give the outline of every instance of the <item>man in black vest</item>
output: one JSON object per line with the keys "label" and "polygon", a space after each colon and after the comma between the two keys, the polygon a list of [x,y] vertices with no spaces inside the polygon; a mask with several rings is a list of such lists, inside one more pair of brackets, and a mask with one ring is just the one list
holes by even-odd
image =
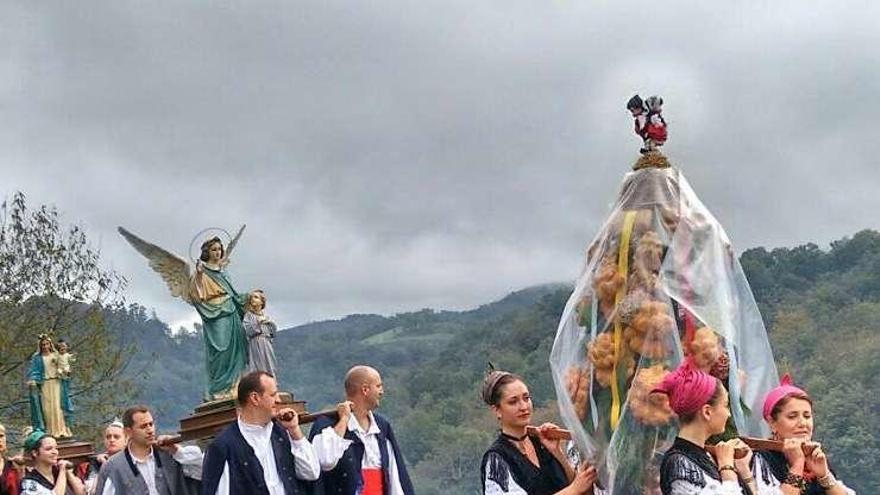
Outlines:
{"label": "man in black vest", "polygon": [[367,366],[356,366],[349,370],[345,378],[345,390],[347,401],[336,406],[341,416],[335,424],[326,417],[320,417],[310,429],[310,437],[315,447],[323,472],[316,488],[316,494],[337,495],[413,495],[414,491],[393,431],[387,419],[373,412],[378,406],[384,393],[380,374],[374,368]]}
{"label": "man in black vest", "polygon": [[125,411],[122,420],[124,433],[129,438],[127,448],[114,454],[101,466],[98,478],[96,493],[100,495],[191,495],[199,492],[198,481],[184,476],[183,465],[198,467],[202,464],[203,454],[197,446],[178,446],[172,443],[155,449],[168,437],[156,437],[154,420],[147,406],[135,406]]}
{"label": "man in black vest", "polygon": [[318,480],[320,469],[314,449],[301,430],[296,412],[288,407],[279,411],[274,421],[273,408],[278,396],[277,383],[270,373],[255,371],[241,378],[237,391],[239,413],[237,421],[225,429],[208,447],[203,468],[203,495],[234,495],[243,494],[266,495],[300,495],[306,493],[302,481]]}

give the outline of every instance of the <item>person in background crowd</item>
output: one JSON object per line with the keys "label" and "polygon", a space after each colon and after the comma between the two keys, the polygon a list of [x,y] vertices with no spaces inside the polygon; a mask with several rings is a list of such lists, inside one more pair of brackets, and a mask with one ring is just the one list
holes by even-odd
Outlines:
{"label": "person in background crowd", "polygon": [[0,424],[0,495],[18,495],[20,479],[23,474],[23,459],[19,457],[15,458],[8,458],[6,429],[4,425]]}
{"label": "person in background crowd", "polygon": [[78,475],[84,482],[87,495],[92,495],[96,494],[98,474],[101,467],[110,457],[125,448],[127,442],[124,431],[124,426],[120,420],[116,419],[105,428],[103,438],[105,451],[95,456],[88,461],[81,464],[77,467]]}
{"label": "person in background crowd", "polygon": [[129,408],[123,415],[122,420],[125,435],[128,439],[127,447],[113,455],[103,464],[100,470],[97,484],[96,493],[104,495],[195,495],[200,490],[200,483],[186,477],[182,465],[201,466],[204,457],[198,446],[178,446],[172,443],[167,443],[168,436],[156,437],[154,418],[146,406],[140,405]]}

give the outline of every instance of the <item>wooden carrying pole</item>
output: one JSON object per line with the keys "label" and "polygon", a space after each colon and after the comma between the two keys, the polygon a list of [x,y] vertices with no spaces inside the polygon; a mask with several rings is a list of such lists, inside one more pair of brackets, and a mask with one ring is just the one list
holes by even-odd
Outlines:
{"label": "wooden carrying pole", "polygon": [[[303,425],[311,423],[323,416],[328,417],[334,420],[338,420],[339,416],[336,409],[330,409],[309,413],[300,413],[298,423],[299,425]],[[166,439],[162,443],[157,442],[157,446],[163,446],[180,443],[191,439],[193,438],[187,438],[182,435],[176,435]],[[284,421],[292,419],[292,415],[288,412],[286,415],[278,416],[275,418]]]}
{"label": "wooden carrying pole", "polygon": [[[741,440],[753,450],[762,451],[771,451],[782,452],[784,443],[778,440],[763,439],[748,437],[740,437]],[[548,430],[545,434],[547,438],[555,440],[568,440],[572,439],[570,430],[562,429]],[[744,449],[735,449],[735,458],[744,457],[748,452]],[[538,434],[539,429],[534,426],[527,426],[527,432],[531,434]],[[715,454],[715,445],[706,445],[705,450],[714,456]],[[808,455],[812,453],[814,447],[804,445],[804,452]]]}

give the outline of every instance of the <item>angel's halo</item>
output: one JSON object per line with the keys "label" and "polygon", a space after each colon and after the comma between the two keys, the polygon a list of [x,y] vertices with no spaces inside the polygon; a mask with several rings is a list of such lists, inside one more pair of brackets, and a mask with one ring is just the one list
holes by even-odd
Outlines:
{"label": "angel's halo", "polygon": [[232,237],[228,231],[219,227],[208,227],[196,233],[191,240],[188,251],[191,260],[195,263],[198,261],[201,255],[201,244],[206,241],[214,237],[220,237],[221,233],[225,238],[225,240],[220,238],[224,245],[224,249],[227,249],[232,239]]}

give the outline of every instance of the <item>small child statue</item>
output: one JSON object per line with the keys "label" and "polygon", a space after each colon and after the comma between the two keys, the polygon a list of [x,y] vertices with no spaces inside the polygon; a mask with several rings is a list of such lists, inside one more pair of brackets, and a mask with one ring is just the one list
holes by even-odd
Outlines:
{"label": "small child statue", "polygon": [[75,355],[70,352],[69,345],[65,340],[59,339],[57,347],[58,355],[58,368],[60,376],[62,392],[61,395],[62,409],[64,414],[65,420],[68,425],[72,424],[74,411],[70,395],[71,366],[76,360]]}

